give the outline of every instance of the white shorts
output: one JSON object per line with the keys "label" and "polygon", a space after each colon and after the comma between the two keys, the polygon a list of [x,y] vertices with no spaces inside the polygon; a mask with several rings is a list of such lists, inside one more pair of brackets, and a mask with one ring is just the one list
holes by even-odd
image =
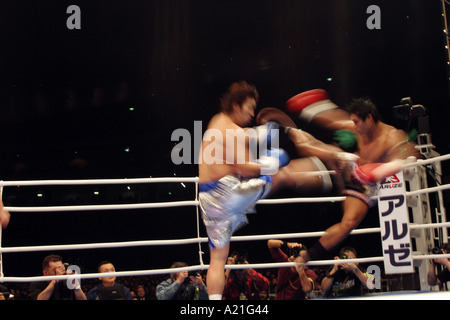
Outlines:
{"label": "white shorts", "polygon": [[203,221],[207,231],[209,242],[211,248],[220,248],[227,244],[234,232],[248,223],[246,214],[255,212],[254,206],[258,200],[266,197],[271,189],[272,181],[272,176],[261,176],[257,178],[246,179],[238,176],[228,175],[216,181],[199,185],[199,200]]}

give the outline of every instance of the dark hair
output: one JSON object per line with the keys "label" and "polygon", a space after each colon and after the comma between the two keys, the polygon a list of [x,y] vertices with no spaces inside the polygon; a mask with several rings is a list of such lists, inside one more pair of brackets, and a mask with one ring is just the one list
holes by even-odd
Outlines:
{"label": "dark hair", "polygon": [[103,261],[102,261],[98,264],[97,269],[99,271],[100,271],[100,267],[103,265],[108,264],[113,264],[109,261],[105,260]]}
{"label": "dark hair", "polygon": [[253,98],[258,103],[259,96],[258,92],[255,86],[250,84],[245,81],[240,81],[231,84],[227,91],[223,94],[220,100],[220,104],[222,112],[228,114],[232,112],[233,104],[238,104],[240,107],[244,101],[248,98]]}
{"label": "dark hair", "polygon": [[340,251],[340,256],[346,252],[349,251],[354,253],[355,257],[357,257],[357,254],[356,249],[352,248],[354,247],[347,246],[345,247],[343,247]]}
{"label": "dark hair", "polygon": [[62,257],[58,255],[49,255],[45,257],[42,263],[42,270],[45,270],[49,268],[50,261],[51,262],[56,262],[61,261],[62,263]]}
{"label": "dark hair", "polygon": [[346,109],[350,114],[354,114],[363,120],[365,120],[369,114],[373,116],[372,117],[375,123],[376,123],[381,120],[381,117],[375,105],[370,99],[366,98],[359,98],[357,99],[353,99]]}
{"label": "dark hair", "polygon": [[[170,268],[172,269],[174,268],[178,268],[187,267],[188,265],[187,263],[183,262],[174,262],[171,266]],[[176,278],[176,272],[173,273],[171,273],[170,276],[173,280],[174,279]]]}

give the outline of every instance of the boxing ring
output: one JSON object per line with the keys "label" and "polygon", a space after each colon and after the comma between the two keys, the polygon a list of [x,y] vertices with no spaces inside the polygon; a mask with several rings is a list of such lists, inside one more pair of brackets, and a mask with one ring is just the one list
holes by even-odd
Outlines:
{"label": "boxing ring", "polygon": [[[190,238],[166,240],[131,241],[119,242],[72,244],[8,247],[2,246],[1,229],[0,230],[0,282],[28,282],[57,280],[98,278],[100,273],[82,273],[74,275],[14,277],[3,274],[4,254],[30,252],[111,248],[123,248],[143,246],[172,246],[190,244],[198,244],[199,264],[177,269],[168,268],[133,271],[120,271],[100,274],[104,277],[115,276],[119,277],[164,274],[181,271],[207,270],[208,265],[203,262],[202,244],[208,243],[207,237],[200,237],[201,216],[198,198],[198,177],[192,177],[186,178],[173,177],[169,178],[154,178],[83,180],[47,180],[25,181],[0,181],[1,193],[3,197],[3,189],[9,187],[46,186],[50,185],[57,186],[116,184],[123,184],[182,183],[191,183],[195,185],[195,199],[188,201],[180,201],[148,203],[97,205],[55,206],[25,207],[5,206],[5,209],[12,213],[12,220],[14,212],[23,212],[28,213],[111,210],[167,208],[180,207],[194,207],[196,211],[197,234]],[[275,239],[309,238],[320,237],[325,231],[315,232],[271,234],[257,235],[233,236],[230,241],[249,241]],[[299,204],[304,203],[337,202],[343,201],[345,197],[298,197],[300,198],[266,199],[258,201],[257,205]],[[448,242],[447,230],[450,226],[450,222],[445,221],[445,211],[443,220],[432,223],[410,223],[410,229],[412,233],[427,229],[437,229],[442,231],[444,235],[443,242]],[[285,262],[283,263],[254,263],[246,265],[227,265],[226,269],[236,269],[249,268],[260,269],[288,267],[295,266],[295,263]],[[405,195],[408,200],[419,195],[438,193],[442,196],[442,191],[450,188],[450,184],[407,191]],[[423,167],[435,163],[450,160],[450,155],[444,155],[409,163],[404,166],[403,172],[416,167]],[[450,258],[450,254],[425,254],[413,254],[414,263],[436,258]],[[381,227],[354,229],[349,236],[373,233],[380,233]],[[383,256],[374,257],[351,259],[350,262],[368,263],[383,262]],[[345,262],[345,260],[308,261],[307,266],[315,266],[328,265]],[[407,299],[422,299],[430,291],[419,291],[420,295],[393,295],[392,298]],[[450,292],[440,292],[439,296],[435,294],[433,299],[450,299]],[[389,295],[384,294],[377,297],[381,299],[389,299]],[[370,295],[362,298],[376,298]]]}

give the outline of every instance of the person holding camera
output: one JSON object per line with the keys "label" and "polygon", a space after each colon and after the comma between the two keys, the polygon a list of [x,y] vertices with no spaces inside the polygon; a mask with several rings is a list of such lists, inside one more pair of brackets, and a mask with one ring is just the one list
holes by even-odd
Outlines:
{"label": "person holding camera", "polygon": [[[430,267],[428,273],[427,279],[428,285],[432,286],[444,284],[445,282],[450,281],[450,259],[444,258],[440,258],[436,259],[430,259]],[[450,252],[450,244],[446,243],[442,248],[438,248],[434,253],[446,254]],[[439,268],[441,267],[437,265],[441,265],[445,268]]]}
{"label": "person holding camera", "polygon": [[[275,300],[303,300],[306,298],[306,294],[314,290],[317,277],[315,272],[304,265],[297,265],[294,267],[281,268],[278,270],[277,281],[277,286]],[[306,249],[304,245],[297,243],[292,243],[290,242],[286,243],[280,240],[269,240],[267,244],[272,257],[277,262],[294,262],[295,258],[299,255],[300,250]],[[283,247],[285,251],[282,250]]]}
{"label": "person holding camera", "polygon": [[[31,298],[34,300],[85,300],[87,299],[85,294],[81,288],[79,281],[77,279],[70,287],[65,280],[52,280],[47,282],[31,282],[30,288]],[[63,275],[68,274],[65,265],[63,264],[62,257],[58,255],[50,255],[45,257],[42,263],[43,276]]]}
{"label": "person holding camera", "polygon": [[[156,298],[159,300],[208,300],[208,296],[207,289],[203,281],[201,273],[197,272],[180,271],[182,272],[171,273],[170,278],[159,283],[156,288]],[[170,268],[182,268],[189,266],[184,262],[175,262]]]}
{"label": "person holding camera", "polygon": [[[362,286],[367,287],[368,280],[370,275],[361,270],[358,266],[358,263],[342,263],[340,264],[334,264],[330,270],[322,280],[321,285],[322,295],[325,297],[333,297],[356,296],[362,295]],[[356,250],[351,247],[345,247],[340,250],[339,257],[335,257],[334,260],[347,259],[356,259],[357,255]]]}
{"label": "person holding camera", "polygon": [[[232,269],[229,274],[223,293],[223,300],[262,300],[262,296],[268,292],[269,284],[269,280],[260,273],[251,268],[245,269]],[[228,259],[226,264],[249,264],[246,254],[237,252],[232,254]]]}

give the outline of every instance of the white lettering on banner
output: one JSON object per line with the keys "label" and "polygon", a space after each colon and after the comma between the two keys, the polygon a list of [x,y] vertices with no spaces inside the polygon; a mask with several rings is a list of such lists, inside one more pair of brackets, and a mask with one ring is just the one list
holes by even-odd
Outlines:
{"label": "white lettering on banner", "polygon": [[385,179],[379,183],[378,197],[379,196],[378,204],[380,220],[381,233],[385,272],[387,274],[412,273],[414,272],[411,241],[409,229],[409,220],[407,206],[405,199],[405,193],[403,173],[400,172]]}

